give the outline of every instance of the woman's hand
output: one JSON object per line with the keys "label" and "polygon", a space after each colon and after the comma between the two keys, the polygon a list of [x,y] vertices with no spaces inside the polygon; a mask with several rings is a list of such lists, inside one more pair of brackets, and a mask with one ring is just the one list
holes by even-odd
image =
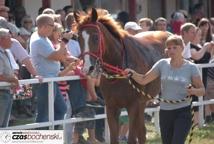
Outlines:
{"label": "woman's hand", "polygon": [[214,54],[214,41],[211,41],[211,46],[210,50],[211,48],[210,53],[212,57]]}
{"label": "woman's hand", "polygon": [[76,69],[77,65],[77,63],[75,62],[73,62],[69,64],[66,68],[70,69],[68,70],[72,70]]}
{"label": "woman's hand", "polygon": [[194,89],[192,85],[190,84],[186,87],[188,97],[189,96],[194,95],[193,92],[194,90],[192,89]]}
{"label": "woman's hand", "polygon": [[127,68],[124,70],[124,74],[128,77],[132,77],[136,72],[133,70],[129,68]]}
{"label": "woman's hand", "polygon": [[202,96],[206,93],[203,91],[205,91],[203,87],[202,88],[198,88],[194,87],[191,85],[190,85],[186,87],[188,97],[189,96],[193,96],[191,95],[198,96]]}
{"label": "woman's hand", "polygon": [[214,48],[214,42],[207,42],[204,44],[204,48],[206,48],[207,52],[211,53],[212,55]]}

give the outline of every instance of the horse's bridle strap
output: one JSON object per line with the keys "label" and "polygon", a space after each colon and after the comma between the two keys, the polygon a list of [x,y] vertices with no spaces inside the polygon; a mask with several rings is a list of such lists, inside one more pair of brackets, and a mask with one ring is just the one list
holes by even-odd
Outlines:
{"label": "horse's bridle strap", "polygon": [[84,25],[79,28],[82,29],[86,27],[91,27],[97,29],[99,36],[98,52],[94,53],[96,52],[85,52],[81,54],[81,57],[84,57],[85,55],[89,55],[95,58],[96,59],[98,59],[105,70],[110,71],[117,74],[124,75],[124,70],[115,66],[112,65],[104,62],[102,56],[103,58],[104,52],[105,54],[105,50],[104,37],[102,31],[101,31],[99,26],[99,22],[95,22],[97,23],[89,23]]}
{"label": "horse's bridle strap", "polygon": [[[98,27],[98,22],[94,23],[89,23],[84,25],[79,28],[82,29],[86,27],[86,28],[89,27],[95,28],[98,32],[99,36],[98,43],[99,41],[98,46],[98,50],[97,54],[100,59],[102,59],[102,57],[105,51],[104,38],[103,33],[101,31],[99,25]],[[87,53],[91,53],[93,52],[89,52]]]}

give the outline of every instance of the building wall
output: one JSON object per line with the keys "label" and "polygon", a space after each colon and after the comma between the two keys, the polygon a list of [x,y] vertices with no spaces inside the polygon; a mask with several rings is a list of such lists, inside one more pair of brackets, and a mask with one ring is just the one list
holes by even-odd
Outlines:
{"label": "building wall", "polygon": [[139,19],[144,17],[148,17],[148,5],[147,7],[148,3],[148,0],[137,0],[137,4],[135,5],[137,5],[136,9],[138,10],[136,10],[137,12],[136,16],[137,18],[138,21]]}
{"label": "building wall", "polygon": [[42,8],[42,0],[23,0],[23,4],[25,8],[28,15],[29,15],[35,20],[38,14],[38,10],[41,6]]}
{"label": "building wall", "polygon": [[[162,16],[163,10],[160,9],[160,1],[154,0],[136,0],[136,16],[137,20],[143,17],[149,17],[154,19],[160,16]],[[99,8],[100,7],[104,8],[108,10],[113,14],[117,14],[119,11],[123,10],[128,11],[128,0],[119,0],[115,1],[107,0],[98,1],[100,0],[94,2],[98,3],[97,4]],[[42,0],[24,0],[24,5],[28,14],[30,14],[34,19],[36,18],[38,9],[42,6]],[[166,2],[165,16],[168,20],[169,19],[172,12],[174,12],[176,8],[176,0],[166,0],[165,4]],[[54,10],[63,8],[66,4],[67,5],[71,4],[71,0],[51,0],[50,2],[51,6],[50,7],[54,9]],[[114,4],[111,3],[113,2]]]}
{"label": "building wall", "polygon": [[127,5],[127,1],[129,0],[118,0],[110,2],[110,0],[102,0],[100,4],[101,7],[108,10],[112,13],[114,13],[114,14],[119,12],[122,11],[126,10],[126,12],[128,8]]}
{"label": "building wall", "polygon": [[[23,0],[23,4],[26,10],[27,14],[31,15],[34,20],[37,17],[38,11],[39,8],[42,7],[42,0]],[[71,4],[71,0],[51,0],[50,4],[52,5],[50,7],[55,10],[60,9],[62,9],[65,5],[69,5]]]}
{"label": "building wall", "polygon": [[166,2],[166,7],[165,5],[166,9],[166,14],[165,19],[166,17],[168,21],[169,19],[170,21],[171,15],[175,10],[176,12],[176,0],[166,0],[165,4]]}
{"label": "building wall", "polygon": [[71,3],[71,1],[69,0],[51,0],[51,8],[55,10],[60,9],[62,9],[64,6],[72,4]]}
{"label": "building wall", "polygon": [[148,8],[148,17],[152,18],[153,20],[159,17],[165,17],[163,13],[163,5],[162,0],[148,0],[148,6],[147,4]]}
{"label": "building wall", "polygon": [[[163,16],[170,20],[171,13],[183,6],[182,5],[182,2],[185,3],[185,7],[188,4],[186,3],[190,0],[165,0],[165,6],[162,6],[166,9],[161,9],[161,1],[163,0],[136,0],[136,18],[139,19],[143,17],[149,17],[153,19],[158,18],[156,17]],[[95,0],[98,6],[104,8],[108,10],[113,14],[117,14],[119,11],[123,10],[128,12],[128,0],[102,0]],[[26,9],[27,13],[33,17],[35,19],[37,15],[37,12],[40,7],[42,7],[42,0],[23,0],[23,4]],[[75,0],[50,0],[51,8],[55,9],[54,10],[62,8],[66,5],[68,5],[72,3],[72,1],[77,1]],[[205,11],[210,14],[206,16],[213,16],[214,11],[212,7],[213,7],[213,0],[207,0],[203,1],[206,2],[210,1],[210,6],[208,3],[209,8],[209,12]],[[200,1],[198,0],[192,0],[192,3],[196,3]],[[179,1],[181,4],[177,5]]]}

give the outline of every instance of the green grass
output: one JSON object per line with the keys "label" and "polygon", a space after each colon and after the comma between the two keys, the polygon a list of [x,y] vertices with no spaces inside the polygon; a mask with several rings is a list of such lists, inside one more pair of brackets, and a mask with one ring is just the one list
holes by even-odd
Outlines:
{"label": "green grass", "polygon": [[[193,139],[191,144],[213,144],[214,142],[214,122],[212,123],[211,123],[204,127],[200,128],[195,128],[193,132]],[[146,124],[147,130],[147,144],[161,144],[161,141],[160,136],[156,131],[153,124],[149,123]]]}
{"label": "green grass", "polygon": [[32,123],[34,122],[34,118],[27,118],[25,119],[16,119],[14,122],[10,123],[9,127],[10,126],[22,125]]}
{"label": "green grass", "polygon": [[146,137],[147,139],[147,144],[157,144],[161,143],[160,140],[161,142],[160,136],[157,132],[154,126],[154,124],[148,123],[146,123],[147,133]]}
{"label": "green grass", "polygon": [[214,122],[204,127],[200,128],[196,128],[193,134],[193,142],[191,143],[196,144],[213,144],[214,142]]}

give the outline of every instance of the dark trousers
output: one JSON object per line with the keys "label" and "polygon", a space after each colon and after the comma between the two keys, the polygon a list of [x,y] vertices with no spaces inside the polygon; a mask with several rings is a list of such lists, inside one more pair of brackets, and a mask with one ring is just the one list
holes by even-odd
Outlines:
{"label": "dark trousers", "polygon": [[[105,141],[104,136],[105,123],[104,119],[100,119],[96,120],[95,130],[95,134],[96,138],[97,139],[102,142],[104,142]],[[104,114],[104,108],[97,108],[95,109],[96,113],[97,114]]]}
{"label": "dark trousers", "polygon": [[[96,138],[97,139],[102,142],[106,141],[105,140],[104,137],[105,123],[104,119],[100,119],[96,120],[95,130],[95,134]],[[102,108],[96,108],[95,110],[97,115],[98,114],[104,114],[104,107]],[[102,95],[99,87],[96,87],[96,90],[97,96],[101,98],[102,100],[103,98],[103,96]]]}
{"label": "dark trousers", "polygon": [[187,107],[186,107],[174,110],[160,110],[160,126],[162,142],[164,144],[184,144],[187,136],[191,127],[191,121],[192,117],[191,114],[191,110],[189,106]]}

